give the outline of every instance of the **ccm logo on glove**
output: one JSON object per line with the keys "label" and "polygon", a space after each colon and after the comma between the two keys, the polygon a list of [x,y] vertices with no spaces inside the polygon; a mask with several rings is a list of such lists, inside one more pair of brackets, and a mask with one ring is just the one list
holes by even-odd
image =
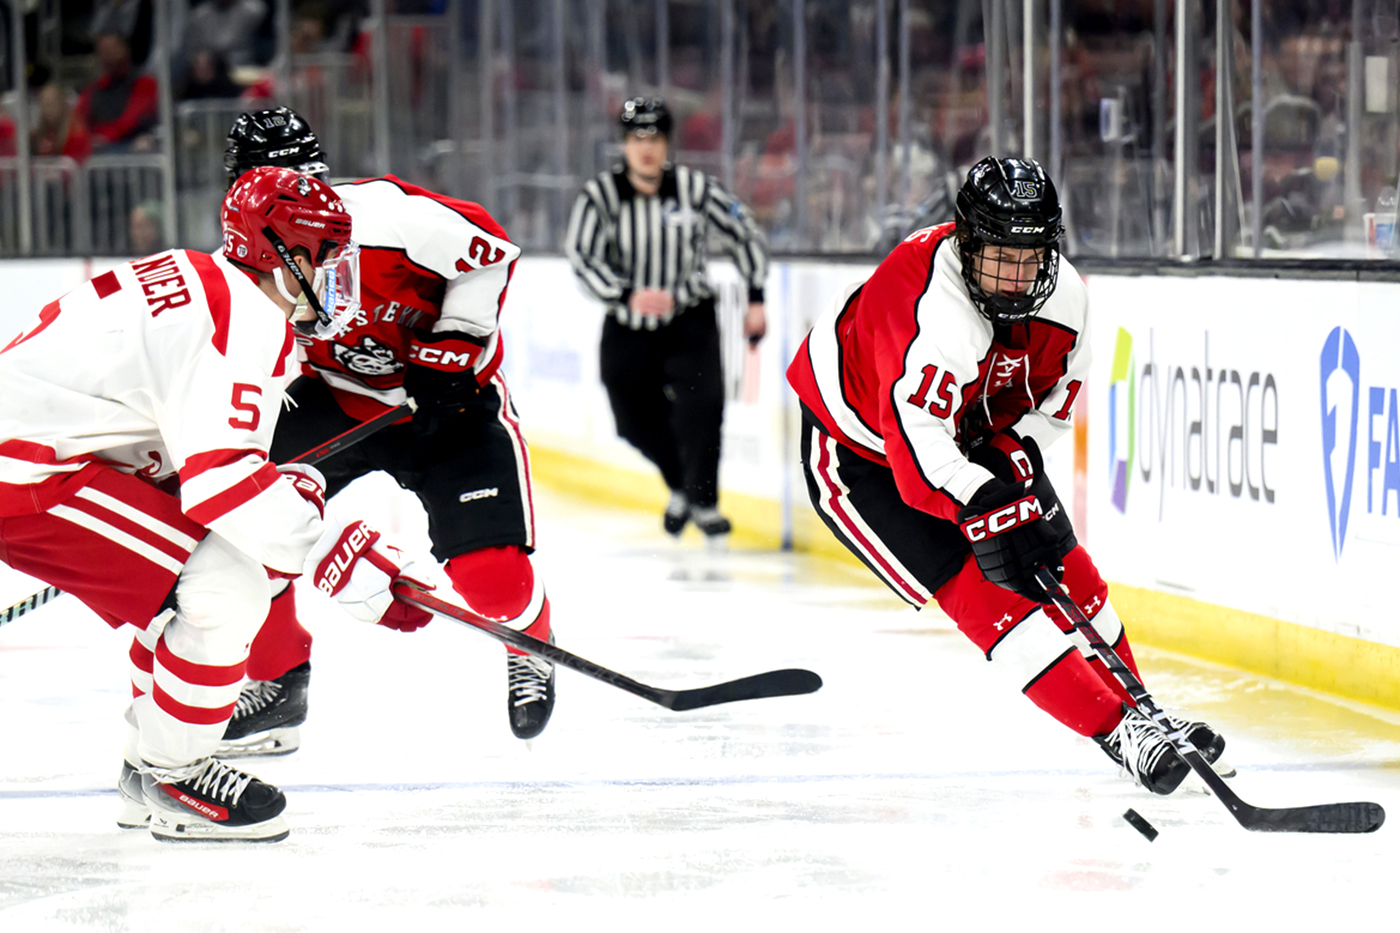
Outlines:
{"label": "ccm logo on glove", "polygon": [[471,369],[482,352],[484,345],[459,337],[452,336],[442,337],[435,335],[426,338],[414,339],[410,344],[408,357],[410,361],[418,365],[449,372],[464,372]]}
{"label": "ccm logo on glove", "polygon": [[1003,533],[1019,526],[1044,518],[1039,500],[1034,496],[1026,496],[1007,505],[962,524],[962,531],[969,541],[979,542]]}

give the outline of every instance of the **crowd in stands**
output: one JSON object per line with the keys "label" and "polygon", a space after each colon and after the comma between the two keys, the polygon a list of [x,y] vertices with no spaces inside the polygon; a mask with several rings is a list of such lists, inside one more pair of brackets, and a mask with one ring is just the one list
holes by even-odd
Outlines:
{"label": "crowd in stands", "polygon": [[[792,87],[795,64],[790,16],[775,4],[739,4],[729,149],[727,153],[714,30],[701,5],[671,3],[667,98],[677,118],[675,148],[689,163],[718,175],[731,170],[735,194],[750,205],[777,250],[884,251],[913,227],[948,220],[960,172],[990,150],[988,72],[978,4],[911,4],[908,32],[912,70],[906,127],[900,124],[897,23],[886,31],[889,99],[885,158],[876,157],[878,30],[869,5],[838,0],[808,0],[805,87]],[[1248,201],[1255,167],[1264,177],[1263,217],[1270,246],[1335,236],[1350,219],[1340,193],[1346,148],[1346,62],[1350,9],[1324,0],[1302,0],[1297,4],[1264,8],[1265,148],[1258,159],[1252,150],[1251,23],[1246,4],[1235,5],[1230,71],[1239,189]],[[1128,251],[1164,249],[1160,234],[1144,232],[1166,174],[1153,159],[1172,158],[1174,95],[1168,93],[1166,115],[1154,114],[1154,81],[1174,82],[1174,61],[1158,65],[1152,0],[1083,0],[1067,8],[1061,49],[1064,176],[1061,187],[1079,249],[1102,250],[1108,177],[1132,203],[1124,227],[1109,234]],[[30,144],[35,156],[65,156],[81,163],[93,154],[160,150],[152,0],[63,0],[63,63],[37,61],[30,74]],[[173,3],[171,73],[174,102],[229,100],[231,107],[327,97],[316,53],[350,53],[368,68],[368,0],[292,0],[289,48],[299,65],[279,88],[273,0],[192,0]],[[512,173],[540,178],[558,171],[558,137],[549,100],[559,75],[550,27],[519,20],[510,65],[495,68],[496,132],[502,134],[507,87],[521,99]],[[601,73],[590,72],[586,3],[569,0],[564,74],[569,95],[607,115],[658,69],[649,3],[633,3],[633,24],[609,13]],[[1213,14],[1200,18],[1200,167],[1203,189],[1213,185],[1216,66]],[[442,182],[413,160],[449,133],[445,118],[429,113],[393,139],[395,170],[430,184]],[[439,30],[419,29],[406,49],[403,115],[446,109],[422,104],[430,75],[426,45],[446,41]],[[1396,153],[1363,149],[1361,189],[1373,193],[1394,180]],[[1016,146],[1021,139],[1020,75],[1008,67],[1003,139]],[[570,145],[568,173],[582,179],[598,169],[599,147]],[[444,0],[388,0],[391,14],[443,15]],[[524,241],[560,235],[551,222],[516,223]],[[0,111],[0,156],[16,151],[13,120]],[[1367,114],[1360,146],[1383,142],[1383,126]],[[1105,102],[1122,112],[1117,136],[1105,135]],[[505,171],[495,164],[466,179],[477,188]],[[463,32],[461,54],[479,54],[480,38]],[[805,117],[800,180],[797,117]],[[473,88],[462,107],[475,108],[482,97]],[[521,211],[547,201],[520,196]],[[475,7],[463,19],[475,27]],[[1044,147],[1048,120],[1038,128]]]}

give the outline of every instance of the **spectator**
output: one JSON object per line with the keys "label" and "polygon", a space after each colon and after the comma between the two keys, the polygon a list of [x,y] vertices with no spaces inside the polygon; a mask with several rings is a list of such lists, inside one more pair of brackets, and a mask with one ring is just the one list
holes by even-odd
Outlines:
{"label": "spectator", "polygon": [[221,54],[201,49],[192,55],[177,96],[182,100],[232,98],[240,96],[245,88],[231,78],[227,62]]}
{"label": "spectator", "polygon": [[162,203],[157,200],[148,200],[134,207],[129,216],[129,244],[131,254],[138,257],[144,257],[163,251],[166,247],[162,217],[163,211]]}
{"label": "spectator", "polygon": [[82,163],[92,152],[92,142],[84,121],[74,112],[67,90],[57,83],[49,83],[40,90],[38,97],[38,117],[36,125],[31,133],[31,151],[34,156],[45,157],[66,156]]}
{"label": "spectator", "polygon": [[268,14],[268,8],[264,0],[206,0],[191,10],[186,24],[184,50],[185,54],[191,57],[202,51],[221,54],[232,68],[256,63],[256,38]]}
{"label": "spectator", "polygon": [[96,48],[102,73],[81,92],[75,114],[90,130],[94,150],[128,143],[153,126],[157,118],[158,85],[152,75],[136,73],[127,41],[119,34],[107,33],[97,37]]}
{"label": "spectator", "polygon": [[153,10],[151,0],[96,0],[88,32],[95,41],[97,37],[110,33],[121,35],[129,44],[134,65],[139,68],[145,65],[151,49],[153,33]]}

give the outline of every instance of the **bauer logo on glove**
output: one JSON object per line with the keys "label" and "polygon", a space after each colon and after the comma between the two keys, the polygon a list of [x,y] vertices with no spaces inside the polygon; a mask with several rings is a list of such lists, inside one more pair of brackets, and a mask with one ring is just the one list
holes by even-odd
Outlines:
{"label": "bauer logo on glove", "polygon": [[345,526],[338,535],[332,530],[327,531],[307,559],[315,587],[338,602],[344,611],[359,620],[404,631],[420,628],[431,619],[431,614],[419,606],[396,599],[391,590],[396,580],[405,580],[419,589],[432,590],[433,586],[425,581],[427,566],[420,568],[398,548],[383,540],[381,534],[363,521],[354,521]]}

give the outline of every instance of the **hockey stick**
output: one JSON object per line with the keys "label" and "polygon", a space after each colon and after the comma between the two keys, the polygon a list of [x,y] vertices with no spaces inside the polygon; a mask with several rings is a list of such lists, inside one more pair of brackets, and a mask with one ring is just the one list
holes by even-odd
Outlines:
{"label": "hockey stick", "polygon": [[1042,586],[1069,623],[1087,640],[1111,672],[1115,674],[1138,705],[1164,734],[1176,751],[1225,805],[1240,825],[1249,830],[1267,832],[1330,833],[1368,833],[1377,830],[1384,823],[1385,813],[1380,804],[1368,802],[1341,803],[1277,809],[1255,807],[1241,800],[1201,756],[1182,730],[1174,730],[1168,722],[1165,714],[1138,679],[1100,635],[1085,615],[1045,567],[1036,573],[1037,582]]}
{"label": "hockey stick", "polygon": [[358,443],[382,429],[412,414],[417,408],[411,397],[403,404],[359,424],[288,462],[313,465],[345,449]]}
{"label": "hockey stick", "polygon": [[644,684],[558,647],[439,599],[401,580],[393,584],[393,595],[435,613],[476,628],[507,644],[591,677],[674,711],[684,711],[737,701],[813,693],[822,686],[822,679],[815,673],[801,668],[771,671],[711,686],[685,690],[667,690]]}
{"label": "hockey stick", "polygon": [[[405,403],[357,425],[287,462],[302,463],[313,465],[364,440],[369,436],[411,414],[417,409],[411,397]],[[24,599],[0,613],[0,626],[36,609],[55,597],[63,594],[63,591],[53,586],[48,587]]]}
{"label": "hockey stick", "polygon": [[52,586],[47,586],[42,590],[22,600],[0,614],[0,625],[3,625],[42,606],[51,599],[62,594],[61,590]]}

